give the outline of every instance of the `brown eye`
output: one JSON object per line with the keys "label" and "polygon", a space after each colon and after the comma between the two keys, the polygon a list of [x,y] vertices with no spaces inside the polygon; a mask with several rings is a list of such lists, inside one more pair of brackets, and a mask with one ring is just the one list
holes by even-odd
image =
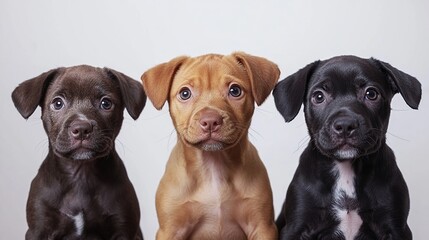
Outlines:
{"label": "brown eye", "polygon": [[320,104],[324,102],[325,100],[325,96],[323,92],[321,91],[315,91],[313,94],[312,99],[313,103],[318,104]]}
{"label": "brown eye", "polygon": [[58,97],[54,98],[51,104],[51,107],[55,110],[61,110],[64,106],[64,100],[62,98]]}
{"label": "brown eye", "polygon": [[113,105],[112,101],[108,98],[102,98],[101,102],[100,103],[100,108],[104,110],[110,110],[113,106]]}
{"label": "brown eye", "polygon": [[236,98],[241,96],[242,94],[242,90],[239,85],[235,84],[234,84],[230,86],[229,91],[229,95]]}
{"label": "brown eye", "polygon": [[371,101],[373,101],[377,100],[379,95],[378,91],[374,88],[368,88],[365,93],[365,98]]}
{"label": "brown eye", "polygon": [[185,101],[189,99],[190,98],[192,94],[191,95],[191,90],[189,88],[185,87],[181,89],[179,93],[179,95],[180,99]]}

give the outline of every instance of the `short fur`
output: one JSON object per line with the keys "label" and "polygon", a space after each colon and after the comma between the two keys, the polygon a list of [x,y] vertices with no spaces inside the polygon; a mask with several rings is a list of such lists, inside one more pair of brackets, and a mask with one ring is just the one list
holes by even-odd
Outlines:
{"label": "short fur", "polygon": [[[179,57],[148,70],[142,76],[143,86],[154,106],[159,110],[168,100],[170,113],[178,135],[178,141],[171,154],[164,174],[157,190],[156,205],[160,227],[157,233],[157,239],[277,239],[277,233],[274,220],[271,189],[266,170],[254,147],[248,140],[247,135],[254,109],[254,103],[261,104],[269,94],[277,81],[280,73],[276,65],[266,59],[239,52],[227,56],[210,54],[194,58],[188,57]],[[181,98],[183,92],[187,93],[185,99]]]}
{"label": "short fur", "polygon": [[119,72],[107,68],[101,69],[83,65],[74,67],[53,69],[34,78],[21,83],[12,93],[13,102],[23,117],[27,119],[40,104],[42,111],[42,122],[49,139],[49,151],[31,185],[27,206],[27,214],[28,230],[25,239],[143,239],[139,225],[140,217],[139,204],[133,187],[128,177],[122,161],[116,152],[114,142],[121,128],[124,107],[133,119],[138,118],[145,104],[146,98],[140,83]]}
{"label": "short fur", "polygon": [[277,109],[287,122],[294,119],[303,103],[310,139],[308,146],[301,155],[300,162],[287,192],[285,203],[276,223],[280,233],[280,239],[387,239],[408,240],[413,238],[407,223],[409,208],[409,196],[407,187],[402,175],[396,164],[393,152],[387,145],[385,135],[388,127],[391,98],[399,92],[411,108],[417,109],[421,98],[421,85],[415,78],[393,67],[389,64],[375,59],[364,59],[352,56],[341,56],[312,63],[278,83],[273,92]]}

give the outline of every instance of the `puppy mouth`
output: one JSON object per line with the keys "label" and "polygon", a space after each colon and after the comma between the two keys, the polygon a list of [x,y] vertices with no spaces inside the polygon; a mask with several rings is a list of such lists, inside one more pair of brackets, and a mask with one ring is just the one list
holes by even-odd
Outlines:
{"label": "puppy mouth", "polygon": [[196,144],[196,146],[204,151],[218,151],[223,150],[226,146],[226,144],[220,141],[215,140],[211,139],[209,139],[200,142]]}
{"label": "puppy mouth", "polygon": [[225,137],[215,133],[205,133],[207,134],[200,135],[197,137],[193,137],[190,135],[183,135],[183,140],[184,138],[185,142],[192,146],[196,147],[204,151],[218,151],[223,150],[231,146],[236,142],[235,138],[229,137]]}
{"label": "puppy mouth", "polygon": [[339,160],[348,160],[357,158],[359,155],[359,149],[351,144],[345,143],[343,143],[343,144],[337,147],[332,151],[335,158]]}
{"label": "puppy mouth", "polygon": [[326,137],[329,136],[325,134],[321,134],[322,137],[317,138],[315,142],[318,149],[325,155],[329,157],[334,158],[338,160],[347,160],[356,159],[362,156],[370,154],[377,151],[380,145],[380,138],[374,135],[362,136],[362,138],[338,138]]}
{"label": "puppy mouth", "polygon": [[112,147],[111,141],[106,138],[103,138],[103,141],[93,141],[87,140],[77,141],[73,143],[67,142],[69,143],[59,142],[54,145],[54,151],[56,155],[69,159],[79,161],[91,160],[102,157],[106,156]]}
{"label": "puppy mouth", "polygon": [[357,158],[360,154],[359,145],[354,139],[342,138],[336,138],[330,135],[325,132],[321,132],[314,138],[316,146],[320,151],[322,153],[330,158],[334,158],[338,160],[344,160]]}

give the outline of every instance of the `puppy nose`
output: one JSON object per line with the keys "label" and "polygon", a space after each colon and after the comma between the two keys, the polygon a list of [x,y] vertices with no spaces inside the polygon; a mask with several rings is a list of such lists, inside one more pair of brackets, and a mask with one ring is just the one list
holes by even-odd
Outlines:
{"label": "puppy nose", "polygon": [[340,136],[345,137],[349,137],[353,135],[356,131],[357,128],[359,128],[359,124],[358,120],[350,117],[339,117],[341,118],[337,118],[332,125],[332,129],[334,133]]}
{"label": "puppy nose", "polygon": [[223,122],[222,116],[216,112],[214,111],[205,111],[199,121],[201,127],[203,131],[208,132],[214,132],[220,129],[221,126]]}
{"label": "puppy nose", "polygon": [[79,120],[75,121],[70,125],[69,132],[71,136],[77,140],[81,140],[88,139],[90,135],[93,131],[93,125],[88,121]]}

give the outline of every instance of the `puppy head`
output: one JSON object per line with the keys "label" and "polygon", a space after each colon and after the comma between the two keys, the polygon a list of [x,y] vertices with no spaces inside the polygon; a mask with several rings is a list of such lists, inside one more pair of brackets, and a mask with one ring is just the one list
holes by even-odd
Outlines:
{"label": "puppy head", "polygon": [[239,52],[227,56],[212,54],[200,56],[195,58],[187,57],[179,57],[148,70],[142,76],[143,85],[148,97],[157,109],[161,109],[164,103],[168,101],[171,115],[174,125],[182,141],[188,144],[207,151],[221,150],[234,145],[247,133],[254,110],[254,103],[261,105],[271,91],[278,79],[280,72],[275,64],[265,59]]}
{"label": "puppy head", "polygon": [[101,69],[83,65],[74,67],[54,69],[44,73],[39,76],[21,83],[12,93],[12,100],[20,113],[26,120],[39,105],[42,109],[42,118],[44,127],[49,139],[50,147],[55,154],[60,157],[75,160],[86,160],[98,158],[106,155],[114,148],[114,141],[122,125],[124,107],[126,108],[132,118],[137,120],[145,104],[146,97],[141,86],[138,82],[119,72],[107,68]]}
{"label": "puppy head", "polygon": [[295,118],[303,102],[307,126],[312,139],[320,151],[329,157],[339,160],[355,159],[361,156],[375,152],[385,140],[385,134],[387,130],[390,113],[390,103],[393,95],[399,92],[410,107],[416,110],[421,98],[421,85],[415,78],[395,68],[388,64],[375,59],[363,59],[352,56],[343,56],[312,63],[278,83],[273,92],[276,106],[287,122]]}

